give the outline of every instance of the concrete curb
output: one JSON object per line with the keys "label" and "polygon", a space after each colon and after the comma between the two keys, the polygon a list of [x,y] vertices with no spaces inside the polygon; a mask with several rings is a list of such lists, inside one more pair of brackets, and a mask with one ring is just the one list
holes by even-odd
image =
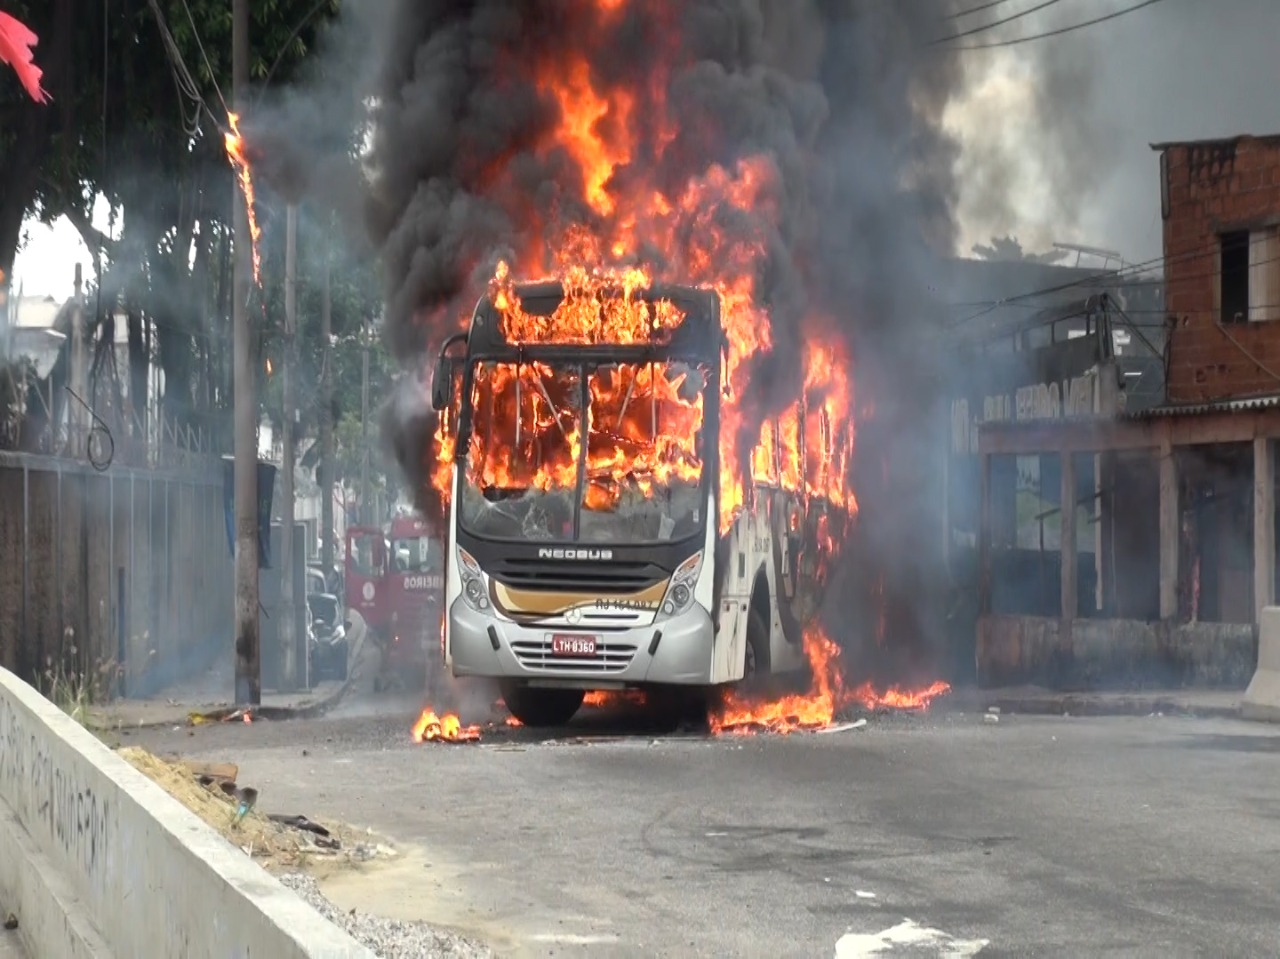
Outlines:
{"label": "concrete curb", "polygon": [[1241,706],[1241,717],[1246,720],[1272,723],[1280,722],[1280,607],[1268,606],[1262,610],[1259,632],[1259,644],[1256,668],[1245,694]]}
{"label": "concrete curb", "polygon": [[121,758],[27,684],[0,668],[0,898],[18,915],[21,944],[34,957],[182,956],[186,959],[222,959],[227,956],[268,956],[274,959],[373,959],[372,953],[323,917],[154,782]]}
{"label": "concrete curb", "polygon": [[[295,706],[261,705],[250,709],[254,717],[272,721],[281,721],[318,718],[339,704],[348,692],[357,674],[356,670],[368,636],[368,628],[354,611],[353,632],[355,636],[349,654],[349,665],[346,679],[335,688],[320,696]],[[131,721],[90,715],[85,717],[84,725],[95,732],[112,733],[123,730],[154,729],[185,724],[188,713],[197,711],[211,722],[217,722],[237,712],[239,708],[230,704],[205,708],[194,706],[182,709],[182,718],[160,718]],[[109,706],[106,711],[109,717]]]}
{"label": "concrete curb", "polygon": [[961,691],[938,701],[938,707],[947,712],[982,712],[994,706],[1003,713],[1033,715],[1064,715],[1087,717],[1128,716],[1146,716],[1156,713],[1167,715],[1213,718],[1240,718],[1239,700],[1232,704],[1200,703],[1169,693],[1102,695],[1085,693],[1030,695],[1002,694],[998,691]]}

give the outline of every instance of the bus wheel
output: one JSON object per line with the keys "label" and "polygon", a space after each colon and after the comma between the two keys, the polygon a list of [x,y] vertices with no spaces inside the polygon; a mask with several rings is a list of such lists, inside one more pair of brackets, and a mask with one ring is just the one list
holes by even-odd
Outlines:
{"label": "bus wheel", "polygon": [[769,673],[769,629],[759,609],[752,608],[748,616],[744,671],[742,686],[745,691],[752,692],[761,690],[767,680]]}
{"label": "bus wheel", "polygon": [[581,707],[585,694],[584,690],[535,688],[513,684],[503,684],[503,699],[509,711],[522,724],[529,727],[547,727],[562,726],[568,723]]}

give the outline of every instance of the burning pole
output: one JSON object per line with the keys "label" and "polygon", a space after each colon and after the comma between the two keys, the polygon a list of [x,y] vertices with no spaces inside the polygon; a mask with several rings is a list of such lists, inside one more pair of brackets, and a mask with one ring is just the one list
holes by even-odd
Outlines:
{"label": "burning pole", "polygon": [[[253,264],[253,246],[249,213],[250,196],[239,197],[240,183],[233,204],[234,218],[233,347],[235,567],[235,704],[258,706],[261,701],[259,590],[256,378],[252,355],[252,331],[249,324],[248,301]],[[249,75],[248,23],[249,19],[248,0],[233,0],[232,15],[233,102],[239,118],[246,106]]]}
{"label": "burning pole", "polygon": [[283,691],[298,689],[297,636],[297,611],[295,605],[293,540],[295,517],[294,461],[295,457],[293,432],[297,413],[292,389],[297,310],[297,228],[298,208],[296,203],[290,203],[287,209],[286,250],[285,325],[281,370],[282,387],[281,544],[281,595],[283,612],[280,631],[282,672],[281,681]]}

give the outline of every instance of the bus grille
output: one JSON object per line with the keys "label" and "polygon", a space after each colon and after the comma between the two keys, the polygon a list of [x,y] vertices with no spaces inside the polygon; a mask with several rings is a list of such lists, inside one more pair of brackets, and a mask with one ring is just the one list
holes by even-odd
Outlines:
{"label": "bus grille", "polygon": [[590,657],[557,656],[552,653],[552,643],[548,640],[519,640],[511,643],[512,650],[520,663],[525,669],[538,672],[551,673],[583,672],[610,673],[621,672],[629,666],[638,648],[634,644],[620,643],[597,643],[595,655]]}
{"label": "bus grille", "polygon": [[584,593],[597,593],[601,595],[636,593],[667,579],[670,573],[653,564],[640,562],[572,562],[531,559],[504,559],[493,563],[490,572],[494,579],[512,589]]}

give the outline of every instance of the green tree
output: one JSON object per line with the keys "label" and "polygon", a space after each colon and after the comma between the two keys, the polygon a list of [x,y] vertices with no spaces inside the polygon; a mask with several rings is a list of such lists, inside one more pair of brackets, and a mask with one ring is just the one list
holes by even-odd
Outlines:
{"label": "green tree", "polygon": [[[103,345],[115,342],[114,315],[122,310],[128,323],[130,395],[144,395],[147,363],[153,357],[165,373],[164,412],[178,422],[225,430],[231,390],[229,315],[233,180],[222,141],[227,117],[221,94],[230,95],[231,6],[223,0],[106,0],[101,4],[72,0],[30,1],[13,10],[42,38],[37,51],[53,106],[32,104],[12,83],[0,84],[0,267],[10,273],[23,221],[30,215],[49,223],[65,214],[76,226],[98,263],[99,286],[90,327]],[[255,81],[286,85],[299,75],[324,26],[338,10],[338,0],[259,0],[251,5],[251,72]],[[108,199],[122,227],[105,237],[92,227],[92,205],[99,194]],[[95,363],[98,403],[120,398],[119,381],[108,363]],[[133,426],[118,407],[121,424]]]}

